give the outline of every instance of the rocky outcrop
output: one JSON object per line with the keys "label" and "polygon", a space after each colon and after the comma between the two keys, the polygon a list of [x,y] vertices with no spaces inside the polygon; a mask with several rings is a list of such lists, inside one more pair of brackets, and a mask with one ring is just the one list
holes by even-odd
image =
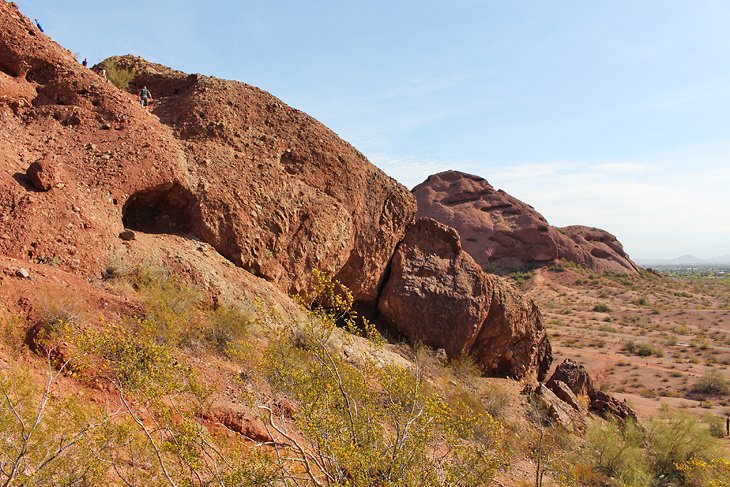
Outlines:
{"label": "rocky outcrop", "polygon": [[586,427],[586,421],[584,411],[573,408],[550,389],[543,384],[540,383],[536,384],[528,384],[523,392],[529,395],[528,399],[536,406],[537,411],[542,412],[545,416],[541,418],[539,413],[535,419],[544,423],[553,424],[558,424],[564,428],[580,432],[584,431]]}
{"label": "rocky outcrop", "polygon": [[308,274],[315,267],[333,274],[350,288],[358,301],[374,304],[390,257],[415,215],[415,200],[406,189],[367,161],[363,155],[324,126],[304,113],[287,106],[280,100],[250,85],[198,75],[190,75],[128,56],[116,59],[117,64],[138,72],[132,86],[146,85],[159,101],[152,110],[181,140],[196,187],[192,190],[196,205],[192,230],[235,263],[291,292],[300,292],[306,285]]}
{"label": "rocky outcrop", "polygon": [[435,348],[443,348],[451,359],[471,355],[484,373],[519,378],[542,376],[549,367],[551,358],[549,343],[536,305],[506,281],[496,276],[486,274],[462,248],[460,238],[454,229],[427,218],[416,220],[398,247],[392,260],[390,276],[383,290],[379,304],[380,315],[394,330],[411,340],[419,340]]}
{"label": "rocky outcrop", "polygon": [[[99,274],[110,254],[115,253],[124,227],[135,232],[176,234],[205,241],[233,263],[289,292],[305,290],[311,269],[317,268],[335,275],[353,290],[356,300],[373,306],[390,258],[415,214],[415,200],[409,191],[368,162],[363,155],[317,121],[263,91],[245,84],[198,75],[189,75],[131,57],[116,59],[117,66],[134,68],[138,75],[129,92],[120,91],[92,70],[82,67],[69,52],[38,31],[11,3],[0,4],[0,170],[0,232],[19,236],[0,241],[0,253],[11,257],[55,262],[65,270],[90,276]],[[151,113],[138,105],[134,83],[148,85],[157,101]],[[64,191],[47,190],[58,186],[58,174]]]}
{"label": "rocky outcrop", "polygon": [[546,384],[549,388],[554,389],[561,387],[557,384],[561,383],[568,387],[573,394],[580,396],[592,397],[594,393],[594,389],[591,378],[584,366],[576,362],[571,359],[567,358],[560,364],[556,368],[554,372]]}
{"label": "rocky outcrop", "polygon": [[590,409],[604,417],[611,417],[623,420],[637,420],[636,414],[631,407],[627,404],[597,389],[591,399]]}
{"label": "rocky outcrop", "polygon": [[622,402],[598,389],[594,388],[592,381],[586,369],[581,365],[570,359],[566,359],[557,368],[545,385],[554,392],[556,396],[574,408],[583,410],[579,398],[583,398],[588,402],[589,410],[605,417],[611,417],[622,420],[636,419],[636,414],[626,403]]}
{"label": "rocky outcrop", "polygon": [[555,394],[559,398],[564,402],[577,411],[582,411],[586,409],[572,390],[563,382],[559,380],[553,380],[549,387]]}
{"label": "rocky outcrop", "polygon": [[602,230],[588,227],[574,226],[559,228],[551,226],[544,217],[531,206],[493,187],[484,178],[455,171],[445,171],[431,176],[412,190],[418,202],[417,217],[429,217],[455,228],[461,237],[464,248],[484,270],[498,273],[511,272],[548,264],[563,259],[597,271],[610,271],[624,273],[638,273],[638,268],[628,257],[616,237]]}

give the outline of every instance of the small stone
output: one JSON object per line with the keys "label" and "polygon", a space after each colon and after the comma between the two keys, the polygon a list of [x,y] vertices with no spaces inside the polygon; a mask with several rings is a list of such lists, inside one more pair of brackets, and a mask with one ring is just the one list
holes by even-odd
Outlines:
{"label": "small stone", "polygon": [[119,234],[119,238],[126,241],[130,241],[135,239],[135,232],[130,230],[125,230]]}
{"label": "small stone", "polygon": [[15,275],[18,277],[26,279],[30,279],[30,272],[25,268],[20,268],[16,271]]}
{"label": "small stone", "polygon": [[108,123],[104,123],[101,125],[101,129],[104,130],[109,130],[111,129],[111,125]]}
{"label": "small stone", "polygon": [[59,184],[58,177],[58,166],[51,156],[47,156],[32,163],[28,168],[26,174],[32,185],[37,189],[41,191],[48,191]]}

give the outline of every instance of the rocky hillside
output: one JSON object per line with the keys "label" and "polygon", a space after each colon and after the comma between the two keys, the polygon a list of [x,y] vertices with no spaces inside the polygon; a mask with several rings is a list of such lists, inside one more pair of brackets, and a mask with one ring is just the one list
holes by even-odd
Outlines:
{"label": "rocky hillside", "polygon": [[[208,291],[212,297],[253,295],[288,310],[294,305],[285,293],[307,292],[313,268],[329,273],[348,287],[358,305],[376,319],[379,311],[392,308],[399,284],[386,285],[386,271],[396,250],[404,270],[417,275],[422,261],[402,262],[408,245],[430,248],[431,242],[418,242],[425,234],[415,231],[401,244],[415,217],[415,199],[406,189],[367,161],[362,154],[314,119],[261,90],[239,82],[186,74],[130,56],[109,60],[118,68],[135,74],[128,92],[121,91],[94,71],[81,66],[70,53],[39,32],[12,4],[3,3],[0,42],[1,136],[0,253],[22,263],[47,265],[94,280],[116,261],[152,260]],[[447,346],[451,358],[472,355],[484,373],[533,378],[549,364],[549,348],[538,310],[518,290],[478,274],[485,295],[471,296],[472,289],[436,289],[427,299],[437,297],[441,307],[423,308],[422,319],[433,322],[460,300],[482,302],[480,310],[466,321],[455,319],[445,328],[424,327],[416,332],[404,324],[409,318],[385,313],[380,321],[400,336],[439,347],[451,329],[476,328],[459,347]],[[145,84],[156,99],[150,112],[140,107],[134,93]],[[389,288],[389,306],[377,306],[383,287]],[[458,253],[446,257],[445,266],[469,257]],[[521,352],[511,350],[519,341]],[[503,305],[509,312],[494,312]]]}
{"label": "rocky hillside", "polygon": [[[581,365],[566,361],[548,378],[553,355],[540,308],[509,281],[491,273],[567,259],[592,268],[628,272],[636,270],[612,235],[584,227],[552,228],[528,206],[489,186],[483,179],[454,172],[433,176],[412,194],[322,124],[262,90],[243,83],[176,71],[132,56],[110,58],[109,63],[133,76],[125,91],[78,63],[71,53],[40,32],[11,2],[0,3],[0,483],[26,485],[518,485],[538,479],[609,484],[592,452],[607,441],[601,431],[583,440],[573,434],[591,430],[595,414],[629,421],[634,411],[597,388]],[[144,110],[134,94],[146,84],[156,101]],[[607,423],[614,439],[634,430]],[[548,443],[558,452],[542,453]]]}
{"label": "rocky hillside", "polygon": [[533,267],[548,265],[558,260],[566,260],[599,272],[608,271],[633,274],[638,273],[638,267],[631,261],[616,237],[601,229],[581,226],[553,227],[531,206],[491,186],[484,178],[455,171],[445,171],[431,176],[412,190],[418,202],[417,217],[429,217],[457,229],[463,241],[464,248],[482,268],[490,272],[503,273],[525,270]]}

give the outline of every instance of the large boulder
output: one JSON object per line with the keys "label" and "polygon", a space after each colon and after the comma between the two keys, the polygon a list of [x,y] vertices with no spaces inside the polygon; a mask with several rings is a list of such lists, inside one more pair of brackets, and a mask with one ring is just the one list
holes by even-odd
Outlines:
{"label": "large boulder", "polygon": [[602,416],[609,418],[617,419],[625,421],[628,420],[636,420],[637,418],[636,414],[630,406],[624,402],[620,401],[614,397],[607,394],[597,389],[591,399],[590,410],[597,413]]}
{"label": "large boulder", "polygon": [[589,410],[605,417],[612,417],[619,420],[636,419],[636,415],[632,408],[625,403],[594,387],[591,378],[584,366],[570,359],[566,359],[557,368],[545,385],[564,401],[574,407],[576,402],[581,410],[582,406],[577,399],[581,397],[588,401]]}
{"label": "large boulder", "polygon": [[552,227],[543,216],[531,206],[490,185],[486,180],[480,177],[456,171],[447,171],[430,176],[412,190],[418,202],[417,217],[429,217],[455,228],[461,236],[464,248],[484,270],[498,273],[511,272],[552,263],[560,259],[573,262],[597,271],[610,271],[624,273],[638,273],[638,268],[629,258],[616,238],[603,230],[588,227],[574,226],[562,228]]}
{"label": "large boulder", "polygon": [[291,292],[302,292],[306,287],[309,272],[314,268],[332,273],[352,290],[357,300],[374,306],[390,257],[416,214],[415,199],[405,188],[373,165],[357,150],[319,122],[263,91],[247,84],[180,72],[130,56],[114,59],[118,65],[136,70],[137,76],[131,86],[147,85],[159,102],[153,111],[181,139],[195,186],[192,190],[195,203],[192,230],[233,262]]}
{"label": "large boulder", "polygon": [[576,362],[570,358],[566,358],[562,363],[557,366],[554,372],[546,384],[550,388],[554,390],[560,388],[559,383],[566,385],[574,395],[590,397],[594,394],[594,388],[591,377],[583,365]]}
{"label": "large boulder", "polygon": [[[206,242],[225,258],[286,292],[301,292],[307,289],[310,271],[315,268],[332,273],[352,289],[357,301],[374,306],[391,255],[415,216],[415,200],[408,190],[371,164],[361,153],[314,119],[261,90],[242,83],[183,73],[133,57],[113,59],[119,69],[134,68],[138,75],[126,93],[93,71],[80,65],[73,55],[44,35],[11,3],[0,1],[0,234],[18,235],[18,239],[0,239],[0,253],[17,258],[57,263],[62,269],[91,277],[98,275],[121,244],[118,237],[124,229],[151,234],[172,234]],[[156,101],[151,113],[140,106],[134,94],[138,83],[149,86]],[[39,189],[59,188],[58,173],[63,191],[31,192],[26,180]]]}
{"label": "large boulder", "polygon": [[586,426],[586,420],[584,411],[575,409],[542,383],[528,384],[523,392],[529,395],[528,399],[536,409],[537,415],[534,419],[544,423],[557,424],[566,429],[584,433]]}
{"label": "large boulder", "polygon": [[427,218],[416,220],[398,247],[392,260],[390,276],[381,294],[379,309],[381,318],[400,334],[414,341],[421,341],[434,348],[443,348],[451,360],[470,355],[484,373],[517,378],[542,376],[549,367],[551,358],[550,348],[540,314],[535,304],[508,282],[496,276],[485,274],[472,258],[462,249],[460,238],[454,229]]}

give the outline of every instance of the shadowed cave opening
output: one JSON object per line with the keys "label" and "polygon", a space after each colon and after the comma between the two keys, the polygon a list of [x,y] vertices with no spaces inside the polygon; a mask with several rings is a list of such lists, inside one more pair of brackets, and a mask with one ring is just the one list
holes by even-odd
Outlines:
{"label": "shadowed cave opening", "polygon": [[171,183],[147,190],[138,192],[129,197],[124,206],[122,220],[125,228],[146,233],[152,233],[183,234],[188,233],[192,230],[191,217],[191,210],[193,199],[189,191],[176,183]]}

